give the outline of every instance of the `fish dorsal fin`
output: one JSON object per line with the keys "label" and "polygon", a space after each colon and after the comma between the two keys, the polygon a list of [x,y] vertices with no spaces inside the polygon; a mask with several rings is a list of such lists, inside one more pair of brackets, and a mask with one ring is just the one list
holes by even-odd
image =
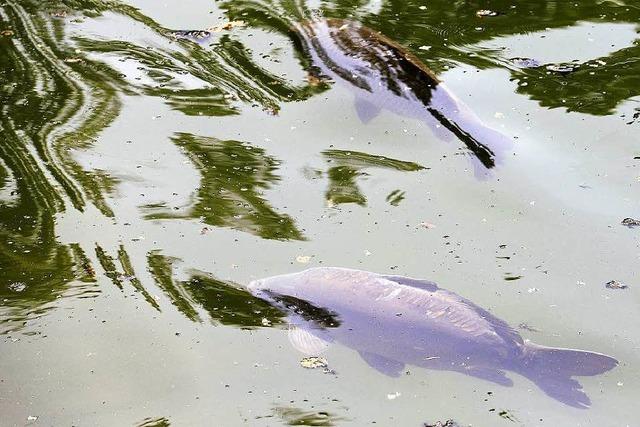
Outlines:
{"label": "fish dorsal fin", "polygon": [[430,281],[426,280],[417,279],[401,276],[397,276],[383,275],[382,277],[388,280],[404,285],[433,292],[437,291],[440,289],[435,282]]}
{"label": "fish dorsal fin", "polygon": [[377,354],[363,351],[359,351],[359,354],[364,361],[371,367],[375,369],[385,375],[392,377],[399,377],[402,371],[406,365],[402,362],[396,361]]}
{"label": "fish dorsal fin", "polygon": [[294,325],[290,325],[288,329],[288,338],[292,346],[301,353],[311,356],[316,356],[327,350],[331,343],[318,335],[322,333],[319,329],[317,335],[304,328]]}
{"label": "fish dorsal fin", "polygon": [[355,100],[355,106],[357,114],[362,123],[366,124],[379,115],[381,108],[369,101],[359,96],[357,96]]}

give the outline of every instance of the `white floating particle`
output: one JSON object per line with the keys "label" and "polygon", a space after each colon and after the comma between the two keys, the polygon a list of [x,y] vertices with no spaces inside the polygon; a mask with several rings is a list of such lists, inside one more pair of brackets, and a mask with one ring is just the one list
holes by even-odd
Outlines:
{"label": "white floating particle", "polygon": [[299,263],[301,263],[305,264],[309,262],[311,257],[309,256],[300,255],[296,257],[296,261]]}

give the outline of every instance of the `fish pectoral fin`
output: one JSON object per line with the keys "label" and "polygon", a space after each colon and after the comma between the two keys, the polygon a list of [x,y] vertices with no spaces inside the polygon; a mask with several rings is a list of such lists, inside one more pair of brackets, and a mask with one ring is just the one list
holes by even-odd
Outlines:
{"label": "fish pectoral fin", "polygon": [[374,353],[359,351],[358,353],[365,362],[371,367],[375,369],[385,375],[392,377],[398,377],[402,372],[405,366],[403,362],[396,361]]}
{"label": "fish pectoral fin", "polygon": [[330,341],[319,335],[323,335],[322,331],[318,330],[317,333],[313,333],[306,329],[295,325],[290,325],[288,329],[288,338],[292,346],[297,350],[304,354],[311,356],[316,356],[326,350],[330,345]]}
{"label": "fish pectoral fin", "polygon": [[513,386],[513,381],[507,377],[505,372],[501,370],[487,368],[485,367],[471,367],[462,371],[467,375],[492,382],[504,386],[509,387]]}
{"label": "fish pectoral fin", "polygon": [[362,123],[366,124],[379,115],[381,108],[369,101],[363,98],[358,96],[355,100],[355,106],[357,114]]}

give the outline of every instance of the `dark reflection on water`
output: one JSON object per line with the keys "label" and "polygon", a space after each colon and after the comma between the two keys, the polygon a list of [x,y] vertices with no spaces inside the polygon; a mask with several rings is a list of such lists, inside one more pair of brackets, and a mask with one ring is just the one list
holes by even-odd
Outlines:
{"label": "dark reflection on water", "polygon": [[[594,69],[585,65],[580,72],[565,76],[547,72],[543,64],[539,69],[529,70],[514,69],[502,58],[497,57],[498,52],[468,50],[467,46],[474,45],[494,38],[572,26],[584,21],[611,23],[629,22],[636,24],[640,18],[640,7],[611,1],[587,0],[578,2],[556,1],[521,1],[517,3],[496,0],[484,3],[440,0],[430,1],[428,7],[420,9],[423,3],[411,1],[382,1],[378,10],[371,11],[367,1],[347,1],[322,2],[320,14],[327,17],[358,20],[370,28],[392,36],[395,41],[407,47],[437,74],[460,63],[482,68],[502,67],[512,71],[514,79],[535,78],[535,83],[519,87],[518,91],[548,107],[563,107],[573,111],[599,115],[611,114],[613,109],[623,101],[640,94],[640,48],[638,44],[620,49],[612,46],[612,54],[589,61],[602,61],[607,64]],[[241,1],[228,1],[224,5],[231,19],[244,19],[257,26],[266,27],[286,33],[282,20],[277,14],[287,13],[291,20],[311,17],[311,12],[300,6],[293,6],[289,3],[278,3],[278,8],[269,2]],[[475,12],[482,7],[501,12],[498,17],[478,17]],[[429,46],[428,51],[419,50],[419,46]]]}
{"label": "dark reflection on water", "polygon": [[95,253],[98,260],[105,275],[120,291],[124,291],[126,285],[130,285],[138,293],[154,308],[160,312],[160,308],[158,302],[152,296],[137,277],[132,265],[130,258],[124,246],[120,245],[117,251],[117,255],[115,259],[106,251],[100,245],[96,245]]}
{"label": "dark reflection on water", "polygon": [[303,236],[296,226],[294,220],[287,215],[276,212],[263,197],[262,192],[272,187],[280,178],[275,172],[279,163],[276,159],[267,155],[263,149],[245,143],[181,133],[173,138],[174,143],[183,149],[201,175],[201,181],[194,204],[183,214],[177,214],[159,205],[145,207],[148,219],[187,218],[200,219],[207,224],[222,227],[229,227],[248,232],[270,239],[291,240],[302,240]]}
{"label": "dark reflection on water", "polygon": [[[80,34],[65,39],[65,27],[107,12],[119,14],[134,22],[142,23],[148,31],[168,41],[170,33],[133,8],[121,4],[89,1],[49,2],[8,2],[0,4],[0,79],[2,83],[0,125],[3,142],[0,146],[0,288],[2,323],[16,324],[44,312],[43,305],[60,295],[69,281],[95,282],[95,269],[79,245],[61,245],[56,241],[54,217],[71,207],[83,211],[90,202],[105,216],[114,216],[106,200],[119,181],[104,171],[84,169],[72,156],[72,150],[89,150],[98,136],[120,113],[120,94],[161,97],[175,109],[189,115],[228,115],[237,113],[232,100],[256,103],[276,112],[278,101],[302,100],[323,88],[311,85],[291,86],[286,80],[252,64],[241,44],[227,36],[221,37],[216,53],[180,42],[182,50],[148,49],[135,41],[107,41]],[[222,195],[222,213],[206,215],[213,224],[229,224],[235,215],[241,215],[242,224],[237,227],[269,238],[298,239],[303,238],[291,219],[272,210],[254,189],[240,206]],[[95,251],[101,265],[114,284],[121,287],[126,280],[153,306],[157,304],[136,278],[123,247],[117,256],[122,272],[118,272],[114,260],[98,245]],[[125,60],[137,60],[154,85],[131,81],[106,63],[89,59],[87,53],[98,55],[110,54]],[[257,155],[254,162],[264,175],[264,182],[246,182],[262,189],[277,180],[273,158]],[[202,89],[186,89],[175,76],[187,74],[206,83]],[[224,192],[223,186],[212,183],[225,177],[211,177],[209,184]],[[193,156],[203,155],[194,144],[186,144],[186,149],[194,149]],[[232,70],[223,58],[236,58]],[[209,207],[198,204],[204,212]],[[249,160],[246,155],[237,160]]]}
{"label": "dark reflection on water", "polygon": [[[164,28],[136,9],[120,3],[85,0],[39,2],[25,0],[0,3],[0,274],[1,322],[14,325],[41,314],[73,281],[91,287],[97,275],[81,245],[58,243],[54,217],[74,210],[83,211],[91,204],[107,218],[115,215],[108,201],[120,181],[106,171],[86,169],[73,158],[74,151],[90,150],[102,131],[120,115],[122,95],[160,98],[175,110],[189,116],[227,116],[240,114],[244,106],[252,105],[276,114],[283,103],[304,101],[330,89],[330,84],[311,78],[296,83],[256,62],[250,48],[235,32],[222,32],[205,45],[173,38],[171,29]],[[498,67],[508,70],[514,80],[536,82],[516,89],[547,107],[560,107],[595,115],[611,114],[620,103],[640,94],[640,46],[611,47],[610,53],[584,62],[571,73],[549,72],[543,63],[529,68],[515,67],[494,51],[471,47],[499,37],[573,26],[581,22],[638,23],[640,8],[607,1],[523,1],[516,3],[495,0],[487,3],[435,0],[421,10],[422,2],[393,0],[380,2],[378,9],[363,1],[323,1],[319,10],[312,11],[299,1],[266,2],[233,0],[222,4],[228,19],[246,21],[245,33],[260,30],[287,37],[301,71],[314,71],[295,24],[319,15],[356,21],[390,36],[409,50],[437,74],[463,63],[480,68]],[[262,193],[278,184],[278,161],[250,144],[178,133],[174,139],[202,175],[194,204],[176,213],[163,206],[149,207],[149,218],[198,218],[213,226],[228,227],[268,239],[291,240],[305,239],[292,217],[273,208]],[[375,168],[415,171],[421,166],[361,153],[346,154],[334,151],[323,154],[332,162],[328,170],[329,186],[326,196],[330,202],[366,204],[366,197],[356,184]],[[108,254],[97,241],[96,252],[99,263],[117,286],[132,285],[153,307],[158,305],[137,277],[124,249]],[[165,290],[186,316],[196,321],[199,312],[190,310],[187,295],[204,306],[210,304],[195,283],[190,291]],[[113,40],[91,32],[94,18],[116,19],[137,30],[120,29],[128,38]],[[116,65],[130,60],[146,79],[138,80],[121,72]],[[480,19],[475,12],[482,7],[502,12],[500,16]],[[388,196],[389,203],[398,204],[405,195],[396,191]],[[201,84],[194,88],[184,83],[187,77]]]}
{"label": "dark reflection on water", "polygon": [[249,293],[235,285],[220,281],[203,274],[192,276],[188,281],[181,283],[185,290],[190,294],[194,301],[202,307],[215,322],[226,325],[248,328],[282,323],[283,312],[259,299],[254,297]]}
{"label": "dark reflection on water", "polygon": [[[147,266],[155,284],[164,294],[168,301],[186,318],[196,323],[210,322],[218,324],[243,328],[252,328],[262,326],[277,326],[283,324],[284,313],[277,307],[254,296],[237,283],[219,280],[208,274],[200,272],[190,272],[187,279],[180,280],[176,278],[176,266],[181,263],[179,259],[163,255],[160,251],[152,251],[147,256]],[[96,254],[105,276],[121,291],[126,294],[130,286],[153,308],[160,311],[159,303],[149,292],[152,284],[148,283],[143,284],[136,276],[133,270],[126,250],[121,245],[115,258],[97,245]],[[313,312],[314,317],[320,316],[318,312]]]}
{"label": "dark reflection on water", "polygon": [[191,296],[180,282],[175,282],[173,278],[173,264],[176,260],[172,258],[164,256],[156,251],[148,255],[148,260],[149,270],[154,278],[155,282],[164,292],[174,306],[184,315],[189,319],[195,322],[200,322],[202,321],[198,312],[195,307],[195,302]]}
{"label": "dark reflection on water", "polygon": [[237,284],[221,281],[203,273],[194,273],[188,280],[175,280],[173,268],[177,260],[163,255],[157,252],[153,252],[148,255],[149,269],[155,281],[176,308],[189,319],[196,322],[202,322],[202,317],[205,313],[215,323],[246,328],[277,325],[282,323],[283,314],[279,309],[260,299],[255,297]]}
{"label": "dark reflection on water", "polygon": [[345,421],[346,418],[324,411],[305,411],[299,408],[291,407],[278,407],[273,409],[275,413],[285,424],[291,426],[326,426],[328,427],[338,425],[341,421]]}
{"label": "dark reflection on water", "polygon": [[[426,168],[414,162],[404,161],[360,152],[341,150],[326,150],[322,153],[330,166],[327,172],[329,187],[325,196],[328,203],[332,205],[347,203],[354,203],[362,206],[366,205],[366,198],[357,185],[357,179],[364,179],[368,176],[367,169],[377,168],[408,172],[422,170]],[[391,200],[401,201],[396,198]]]}
{"label": "dark reflection on water", "polygon": [[[534,69],[527,69],[513,77],[520,81],[535,82],[534,84],[521,85],[517,88],[519,93],[527,94],[544,106],[552,108],[564,107],[571,111],[576,111],[596,115],[604,115],[613,114],[618,104],[640,94],[640,48],[636,46],[619,50],[606,57],[598,58],[578,65],[575,70],[566,76],[550,73],[544,66]],[[555,93],[555,97],[548,96]]]}
{"label": "dark reflection on water", "polygon": [[[1,187],[0,192],[0,312],[1,330],[9,329],[46,311],[45,304],[54,300],[63,292],[65,284],[73,280],[92,281],[91,271],[87,271],[87,258],[80,247],[60,245],[56,240],[54,216],[64,210],[67,204],[81,209],[91,196],[89,190],[85,197],[79,195],[90,177],[86,176],[76,181],[72,178],[78,169],[65,153],[69,135],[85,132],[77,141],[82,144],[95,128],[94,114],[87,114],[85,118],[77,123],[78,129],[62,129],[61,125],[74,117],[74,112],[93,91],[100,91],[103,85],[97,81],[98,73],[88,72],[85,77],[95,83],[84,95],[77,81],[69,76],[70,68],[62,60],[69,52],[58,45],[62,24],[46,15],[34,4],[6,2],[0,5],[0,28],[4,29],[0,41],[0,133],[1,137],[0,152]],[[93,198],[97,206],[101,205],[101,198]],[[102,114],[110,115],[110,109],[106,107]]]}
{"label": "dark reflection on water", "polygon": [[[76,161],[75,152],[90,152],[103,132],[121,115],[123,100],[130,96],[160,99],[178,115],[230,120],[251,106],[276,115],[284,104],[323,98],[332,85],[320,78],[294,24],[322,17],[343,19],[361,23],[392,38],[427,65],[436,77],[457,66],[504,69],[519,86],[514,90],[548,108],[561,108],[593,115],[610,115],[624,102],[640,94],[640,44],[611,48],[609,53],[577,63],[570,57],[562,61],[573,64],[571,72],[553,72],[542,60],[526,57],[518,68],[499,51],[477,47],[495,38],[570,27],[582,22],[612,24],[640,22],[640,7],[616,1],[589,0],[519,1],[384,0],[378,4],[363,0],[322,1],[318,10],[310,10],[303,2],[232,0],[221,5],[229,20],[245,20],[246,28],[214,34],[209,44],[174,39],[172,29],[164,28],[137,9],[118,2],[86,0],[0,1],[0,334],[17,330],[55,308],[60,297],[91,298],[99,293],[98,281],[112,283],[116,293],[134,290],[154,313],[169,302],[188,320],[247,328],[287,324],[287,316],[279,306],[332,331],[350,323],[339,309],[322,309],[325,305],[283,298],[281,306],[259,299],[235,284],[201,273],[191,273],[185,280],[174,275],[175,259],[152,251],[139,266],[123,244],[102,242],[64,243],[56,219],[94,210],[117,225],[112,203],[122,179],[110,171],[92,170]],[[201,176],[193,203],[177,211],[165,205],[147,206],[143,212],[149,220],[186,218],[268,239],[297,241],[305,238],[292,216],[272,205],[266,193],[279,186],[279,161],[252,143],[179,133],[171,140],[182,150]],[[597,375],[609,366],[591,354],[534,348],[532,355],[547,353],[547,357],[525,359],[517,368],[555,398],[577,406],[587,406],[588,398],[573,375]],[[422,165],[365,153],[331,150],[320,153],[329,165],[321,174],[329,180],[325,198],[332,204],[353,203],[366,206],[367,198],[357,182],[382,169],[401,172],[421,171]],[[265,37],[283,36],[294,57],[292,74],[309,75],[297,83],[257,61],[247,36],[258,34]],[[329,413],[279,407],[273,414],[290,425],[337,425],[341,419]],[[502,365],[486,370],[465,366],[458,360],[463,373],[507,385]],[[363,352],[363,358],[383,372],[399,372],[402,367]],[[411,363],[442,369],[452,368],[419,354]],[[98,20],[117,29],[120,39],[99,33]],[[140,426],[170,425],[166,417],[143,419]],[[387,202],[398,205],[407,194],[398,189],[387,196]],[[502,12],[498,17],[480,18],[475,12],[482,7]],[[388,325],[403,321],[394,310]],[[575,358],[595,361],[574,367]],[[146,268],[156,284],[144,282]],[[380,342],[379,331],[370,340]],[[636,116],[624,119],[634,124]],[[170,7],[183,7],[175,1]]]}
{"label": "dark reflection on water", "polygon": [[146,418],[139,423],[136,424],[136,427],[170,427],[171,423],[167,417],[154,417],[156,418],[148,417],[150,418]]}

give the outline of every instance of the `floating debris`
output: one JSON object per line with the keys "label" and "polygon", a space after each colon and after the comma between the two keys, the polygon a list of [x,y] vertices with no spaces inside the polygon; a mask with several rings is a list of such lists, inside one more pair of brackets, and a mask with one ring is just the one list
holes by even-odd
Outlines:
{"label": "floating debris", "polygon": [[199,40],[203,40],[207,38],[211,35],[211,32],[204,30],[180,30],[178,31],[174,31],[171,33],[174,38],[187,39]]}
{"label": "floating debris", "polygon": [[226,23],[216,26],[207,29],[207,31],[214,32],[220,32],[226,30],[226,31],[230,30],[234,28],[238,28],[245,27],[246,23],[245,22],[241,20],[236,20],[238,21],[230,21]]}
{"label": "floating debris", "polygon": [[460,425],[454,421],[450,419],[443,422],[441,421],[437,421],[436,423],[432,424],[428,423],[424,423],[424,427],[460,427]]}
{"label": "floating debris", "polygon": [[3,36],[9,37],[14,35],[15,34],[13,30],[9,29],[4,30],[0,31],[0,35]]}
{"label": "floating debris", "polygon": [[8,285],[9,290],[19,293],[24,291],[26,288],[27,287],[25,283],[21,282],[13,282]]}
{"label": "floating debris", "polygon": [[313,87],[316,87],[324,83],[324,80],[320,77],[313,73],[308,73],[306,80],[309,85]]}
{"label": "floating debris", "polygon": [[502,410],[498,412],[498,414],[500,417],[513,422],[516,422],[517,420],[512,414],[505,410]]}
{"label": "floating debris", "polygon": [[510,61],[513,65],[519,68],[537,68],[541,66],[542,64],[538,61],[534,59],[530,58],[520,57],[514,57],[516,58],[511,58]]}
{"label": "floating debris", "polygon": [[167,427],[171,425],[170,420],[165,417],[158,417],[154,418],[150,417],[148,417],[144,419],[139,423],[134,426],[137,427]]}
{"label": "floating debris", "polygon": [[78,63],[83,62],[83,58],[73,57],[72,58],[68,58],[63,61],[66,63]]}
{"label": "floating debris", "polygon": [[567,74],[571,73],[575,71],[579,68],[579,65],[573,64],[550,64],[545,67],[547,70],[555,73],[562,74]]}
{"label": "floating debris", "polygon": [[265,106],[261,109],[269,115],[274,116],[278,116],[279,114],[279,107],[277,106]]}
{"label": "floating debris", "polygon": [[526,330],[530,332],[539,332],[541,331],[523,322],[518,325],[518,329],[519,328],[523,330]]}
{"label": "floating debris", "polygon": [[405,192],[398,189],[392,192],[386,197],[386,201],[390,203],[393,206],[398,206],[402,200],[404,200],[405,196]]}
{"label": "floating debris", "polygon": [[611,280],[605,284],[605,287],[609,289],[627,289],[628,287],[629,286],[625,284],[615,280]]}
{"label": "floating debris", "polygon": [[431,49],[431,46],[426,45],[422,45],[417,49],[427,51]]}
{"label": "floating debris", "polygon": [[316,369],[320,368],[324,369],[328,368],[328,364],[327,360],[323,357],[312,356],[310,357],[306,357],[300,360],[300,364],[303,368],[308,369]]}
{"label": "floating debris", "polygon": [[311,258],[310,256],[300,255],[296,257],[296,262],[300,263],[305,264],[309,262]]}
{"label": "floating debris", "polygon": [[630,228],[640,226],[640,220],[635,219],[631,218],[627,217],[629,218],[624,218],[621,222],[621,224]]}
{"label": "floating debris", "polygon": [[397,392],[393,393],[387,394],[387,399],[390,400],[394,400],[401,396],[401,394],[400,392]]}
{"label": "floating debris", "polygon": [[490,10],[483,9],[481,10],[476,11],[476,16],[481,17],[494,17],[499,15],[499,12],[494,11]]}
{"label": "floating debris", "polygon": [[424,221],[420,223],[420,226],[426,229],[432,229],[436,228],[436,224],[435,226],[434,224]]}
{"label": "floating debris", "polygon": [[331,426],[338,425],[340,421],[346,420],[346,418],[334,415],[325,411],[304,411],[298,408],[279,407],[274,409],[275,414],[279,416],[285,423],[285,425],[294,426]]}

